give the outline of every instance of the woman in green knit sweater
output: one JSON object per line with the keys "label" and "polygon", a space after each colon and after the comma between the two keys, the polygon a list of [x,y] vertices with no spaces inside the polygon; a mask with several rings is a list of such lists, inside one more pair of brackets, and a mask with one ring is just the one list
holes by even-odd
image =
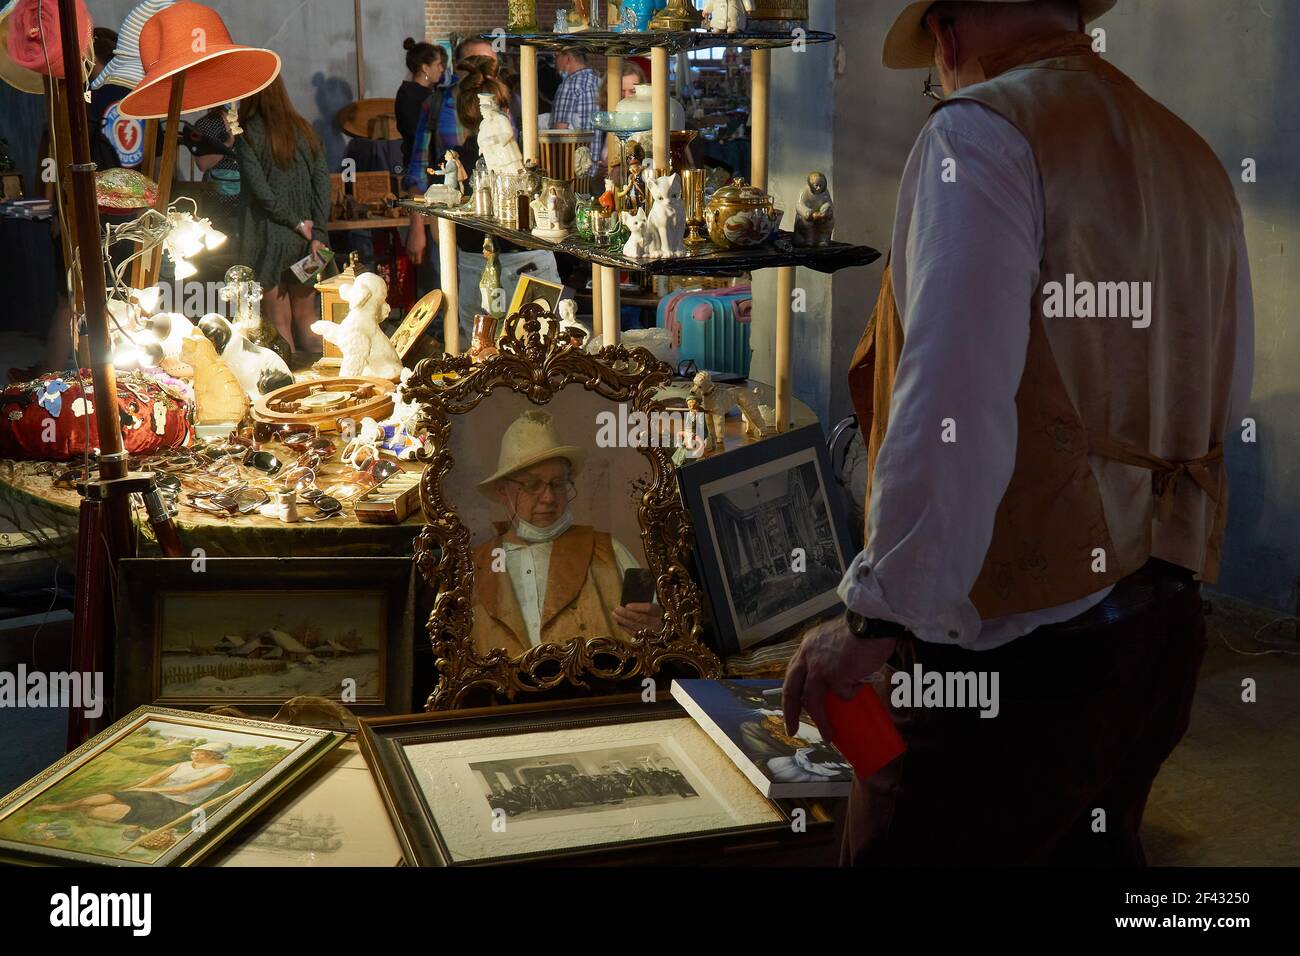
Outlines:
{"label": "woman in green knit sweater", "polygon": [[320,354],[322,341],[309,327],[317,317],[314,285],[299,283],[288,268],[309,253],[321,250],[327,242],[326,226],[330,207],[330,181],[322,147],[310,125],[294,109],[279,76],[267,88],[239,102],[239,121],[244,133],[236,139],[235,151],[241,178],[241,261],[252,268],[263,287],[262,308],[291,348]]}

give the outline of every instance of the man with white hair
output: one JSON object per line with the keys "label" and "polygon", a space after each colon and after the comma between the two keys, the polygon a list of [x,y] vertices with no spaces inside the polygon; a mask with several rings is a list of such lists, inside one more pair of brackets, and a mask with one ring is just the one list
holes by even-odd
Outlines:
{"label": "man with white hair", "polygon": [[[869,456],[867,543],[840,583],[848,613],[808,636],[787,674],[785,712],[793,724],[802,705],[834,737],[823,703],[828,691],[848,699],[889,662],[888,681],[879,685],[909,750],[855,791],[846,832],[844,860],[861,863],[998,864],[1142,864],[1140,824],[1151,782],[1185,731],[1206,640],[1198,582],[1216,579],[1228,498],[1222,448],[1246,410],[1252,376],[1253,310],[1241,215],[1227,174],[1202,138],[1097,53],[1083,25],[1110,10],[1117,0],[922,1],[903,4],[883,48],[886,67],[937,69],[946,95],[919,135],[902,178],[890,265],[850,371],[850,385]],[[916,686],[927,672],[956,689],[956,677],[987,674],[1002,698],[988,708]]]}
{"label": "man with white hair", "polygon": [[585,449],[561,442],[550,413],[529,410],[518,417],[502,435],[497,470],[477,485],[481,495],[505,508],[509,521],[496,525],[497,534],[473,551],[475,606],[471,636],[480,654],[503,648],[514,657],[541,643],[614,636],[632,637],[640,628],[659,630],[663,616],[650,604],[620,605],[625,572],[640,565],[626,548],[608,533],[575,523],[569,506],[576,496],[575,480],[585,463]]}

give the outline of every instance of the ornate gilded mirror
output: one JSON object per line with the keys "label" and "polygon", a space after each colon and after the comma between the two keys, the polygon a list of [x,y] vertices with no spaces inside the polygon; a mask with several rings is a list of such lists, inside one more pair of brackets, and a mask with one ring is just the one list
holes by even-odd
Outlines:
{"label": "ornate gilded mirror", "polygon": [[701,592],[686,570],[693,545],[692,521],[681,503],[672,457],[671,414],[656,394],[671,381],[671,368],[644,349],[610,345],[594,355],[583,350],[580,333],[566,328],[543,306],[531,302],[507,319],[493,355],[420,361],[406,386],[406,398],[421,405],[419,425],[426,435],[420,496],[427,525],[414,544],[417,567],[437,593],[428,625],[439,677],[425,707],[430,710],[497,704],[540,695],[569,696],[639,690],[645,677],[718,676],[718,657],[701,642]]}

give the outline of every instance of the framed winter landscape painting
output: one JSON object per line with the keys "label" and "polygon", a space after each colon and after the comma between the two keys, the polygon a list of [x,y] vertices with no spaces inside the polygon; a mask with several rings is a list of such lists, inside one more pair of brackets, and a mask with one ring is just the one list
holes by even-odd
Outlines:
{"label": "framed winter landscape painting", "polygon": [[253,713],[270,712],[294,696],[317,696],[336,700],[360,714],[404,713],[410,710],[413,625],[411,560],[404,558],[213,558],[200,564],[186,558],[124,560],[119,580],[119,617],[122,634],[117,661],[115,695],[117,712],[143,704],[198,708],[224,704]]}

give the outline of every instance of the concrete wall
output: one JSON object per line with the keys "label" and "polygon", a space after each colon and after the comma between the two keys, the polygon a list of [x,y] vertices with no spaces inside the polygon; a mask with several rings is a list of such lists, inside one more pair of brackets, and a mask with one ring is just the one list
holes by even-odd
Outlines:
{"label": "concrete wall", "polygon": [[[1294,610],[1300,559],[1300,338],[1294,328],[1300,273],[1291,263],[1300,242],[1300,108],[1290,91],[1300,67],[1300,7],[1291,0],[1141,0],[1124,0],[1098,24],[1107,30],[1108,58],[1203,134],[1234,178],[1245,219],[1253,272],[1257,325],[1256,376],[1251,415],[1258,421],[1258,443],[1228,442],[1232,504],[1220,590],[1279,610]],[[811,0],[815,26],[831,23],[840,40],[840,71],[833,84],[834,129],[816,130],[826,102],[825,71],[789,54],[774,56],[774,109],[780,118],[773,159],[775,189],[788,190],[822,155],[837,204],[837,238],[888,249],[901,168],[929,108],[919,93],[924,73],[886,71],[880,64],[880,49],[897,5],[828,0]],[[844,373],[878,289],[882,264],[838,274],[830,284],[830,313],[812,312],[796,321],[796,391],[830,422],[850,412]],[[799,272],[798,284],[818,291],[809,300],[825,303],[825,279]],[[757,327],[764,326],[771,284],[760,280]],[[1241,163],[1247,156],[1258,161],[1258,182],[1241,183]],[[760,344],[759,377],[772,362]]]}

